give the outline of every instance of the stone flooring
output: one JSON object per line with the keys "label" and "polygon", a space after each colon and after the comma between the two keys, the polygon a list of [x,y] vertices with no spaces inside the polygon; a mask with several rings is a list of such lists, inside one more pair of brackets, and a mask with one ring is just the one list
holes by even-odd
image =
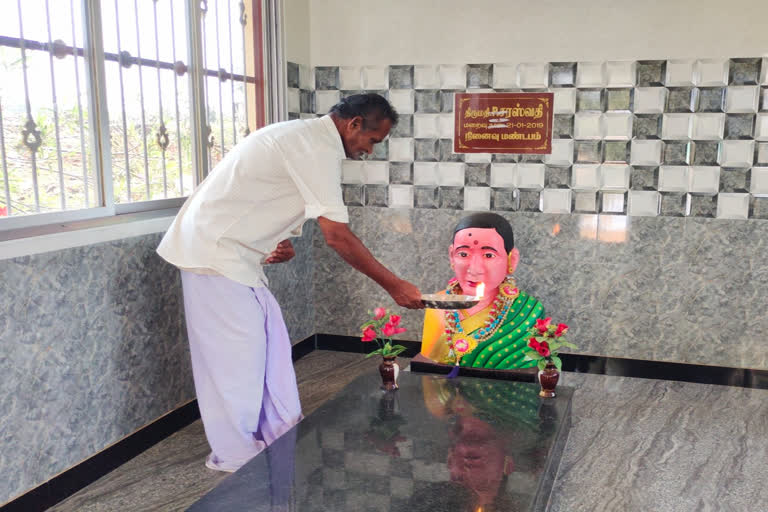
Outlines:
{"label": "stone flooring", "polygon": [[[549,512],[642,511],[664,512],[743,511],[768,510],[768,490],[763,475],[768,453],[768,390],[598,375],[565,373],[560,383],[575,388],[572,409],[572,428],[553,488]],[[203,461],[209,450],[198,420],[50,510],[61,511],[183,511],[227,476],[204,468]],[[315,351],[295,363],[304,413],[308,414],[363,372],[374,371],[379,361],[351,353]]]}
{"label": "stone flooring", "polygon": [[[203,462],[210,450],[205,438],[201,421],[197,421],[179,431],[49,510],[58,512],[157,511],[183,511],[223,480],[228,474],[207,469]],[[340,352],[314,351],[296,362],[295,366],[303,412],[308,415],[362,373],[375,371],[380,361],[375,358],[365,359],[360,354]],[[408,365],[408,360],[400,357],[401,364]]]}

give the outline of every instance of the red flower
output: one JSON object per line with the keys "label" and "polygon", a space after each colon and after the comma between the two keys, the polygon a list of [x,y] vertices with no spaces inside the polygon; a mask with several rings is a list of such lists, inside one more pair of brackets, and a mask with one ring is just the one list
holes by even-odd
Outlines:
{"label": "red flower", "polygon": [[397,327],[390,323],[388,323],[383,327],[382,332],[385,336],[390,337],[396,334],[398,334],[406,331],[406,329]]}
{"label": "red flower", "polygon": [[548,317],[544,319],[537,319],[535,325],[535,326],[539,331],[542,334],[546,333],[548,329],[549,324],[551,320],[551,317]]}
{"label": "red flower", "polygon": [[391,315],[388,323],[392,325],[393,327],[397,327],[398,326],[401,319],[401,316],[397,315]]}
{"label": "red flower", "polygon": [[540,344],[536,339],[535,337],[531,337],[529,340],[528,346],[533,349],[538,351]]}
{"label": "red flower", "polygon": [[564,334],[568,330],[568,326],[566,324],[560,323],[559,323],[556,330],[554,334],[556,336],[554,337],[559,337]]}
{"label": "red flower", "polygon": [[549,357],[550,355],[550,350],[547,342],[545,341],[546,342],[541,342],[537,348],[536,349],[539,354],[543,357]]}
{"label": "red flower", "polygon": [[373,328],[369,326],[363,333],[362,340],[364,342],[368,342],[372,341],[377,338],[377,336],[376,332]]}
{"label": "red flower", "polygon": [[374,309],[373,313],[374,317],[376,320],[380,320],[382,318],[386,315],[386,310],[383,308],[379,307]]}
{"label": "red flower", "polygon": [[0,217],[5,216],[7,216],[7,208],[5,207],[0,207]]}

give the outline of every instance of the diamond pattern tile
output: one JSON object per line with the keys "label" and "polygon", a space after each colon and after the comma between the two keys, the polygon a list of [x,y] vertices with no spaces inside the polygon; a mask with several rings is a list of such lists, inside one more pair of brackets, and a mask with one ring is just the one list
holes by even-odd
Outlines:
{"label": "diamond pattern tile", "polygon": [[690,204],[689,216],[693,217],[714,218],[717,212],[717,196],[711,195],[695,195],[691,194],[689,198]]}
{"label": "diamond pattern tile", "polygon": [[662,130],[662,114],[636,114],[633,123],[633,137],[639,139],[660,139]]}
{"label": "diamond pattern tile", "polygon": [[659,214],[661,199],[659,192],[647,190],[630,190],[628,198],[628,214],[632,216],[656,216]]}
{"label": "diamond pattern tile", "polygon": [[493,88],[493,68],[492,64],[471,64],[467,66],[467,88],[471,89],[476,88]]}
{"label": "diamond pattern tile", "polygon": [[545,170],[545,188],[569,188],[571,167],[559,167],[547,166]]}
{"label": "diamond pattern tile", "polygon": [[504,188],[491,188],[491,209],[495,211],[515,211],[519,209],[519,193],[516,189]]}
{"label": "diamond pattern tile", "polygon": [[597,193],[593,191],[572,191],[572,211],[575,213],[597,213]]}
{"label": "diamond pattern tile", "polygon": [[472,211],[485,211],[490,210],[491,202],[491,189],[488,187],[464,187],[463,192],[464,190],[463,206],[465,210]]}
{"label": "diamond pattern tile", "polygon": [[408,65],[396,65],[389,67],[389,87],[392,89],[414,89],[414,66]]}
{"label": "diamond pattern tile", "polygon": [[629,88],[622,88],[618,89],[605,89],[606,105],[606,111],[631,111],[633,104],[633,95],[634,97],[633,89]]}
{"label": "diamond pattern tile", "polygon": [[464,194],[463,187],[441,187],[439,189],[439,207],[443,209],[449,209],[460,210],[464,209]]}
{"label": "diamond pattern tile", "polygon": [[637,190],[654,191],[658,190],[658,167],[648,167],[632,166],[630,173],[630,190]]}
{"label": "diamond pattern tile", "polygon": [[551,87],[571,87],[575,86],[576,78],[576,62],[560,62],[558,63],[550,63],[550,81]]}
{"label": "diamond pattern tile", "polygon": [[744,58],[730,59],[729,74],[729,85],[755,85],[760,83],[760,75],[761,59],[755,58],[744,59]]}
{"label": "diamond pattern tile", "polygon": [[[289,119],[311,119],[328,111],[340,98],[365,91],[378,92],[388,98],[401,116],[386,142],[377,145],[366,162],[344,161],[342,179],[345,204],[360,206],[577,213],[586,213],[768,219],[768,57],[631,61],[369,66],[323,66],[312,68],[287,62],[287,103]],[[550,87],[555,96],[551,154],[453,154],[453,94],[458,91],[490,92],[545,91]]]}
{"label": "diamond pattern tile", "polygon": [[653,61],[638,61],[636,71],[637,75],[636,82],[638,87],[648,87],[663,86],[665,81],[666,69],[666,61],[662,60],[657,60]]}
{"label": "diamond pattern tile", "polygon": [[722,87],[703,87],[699,89],[699,105],[698,112],[723,112],[725,109],[725,93],[726,89]]}
{"label": "diamond pattern tile", "polygon": [[720,183],[719,192],[734,193],[748,193],[751,189],[751,172],[747,169],[734,169],[722,168],[720,175]]}
{"label": "diamond pattern tile", "polygon": [[690,112],[694,112],[696,109],[698,97],[698,88],[680,87],[674,87],[668,89],[666,112],[675,113]]}
{"label": "diamond pattern tile", "polygon": [[724,135],[725,139],[751,139],[754,128],[755,114],[727,114],[725,118]]}
{"label": "diamond pattern tile", "polygon": [[661,192],[661,197],[660,214],[664,216],[683,217],[687,215],[688,211],[688,203],[689,195],[685,193],[675,192]]}

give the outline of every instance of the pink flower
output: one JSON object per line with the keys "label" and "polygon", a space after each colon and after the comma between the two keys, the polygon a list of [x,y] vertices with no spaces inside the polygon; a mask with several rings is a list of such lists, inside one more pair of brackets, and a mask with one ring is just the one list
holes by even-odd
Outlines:
{"label": "pink flower", "polygon": [[457,339],[455,343],[455,348],[458,352],[463,353],[467,351],[469,347],[469,346],[468,342],[464,339]]}
{"label": "pink flower", "polygon": [[5,207],[0,207],[0,217],[7,216],[7,208]]}
{"label": "pink flower", "polygon": [[406,329],[397,327],[391,324],[392,323],[388,323],[383,327],[382,332],[386,337],[390,337],[396,334],[398,334],[406,331]]}
{"label": "pink flower", "polygon": [[394,327],[398,326],[401,319],[401,316],[397,315],[391,315],[388,323],[392,325]]}
{"label": "pink flower", "polygon": [[386,311],[383,307],[378,307],[374,309],[373,313],[376,320],[380,320],[382,318],[386,315]]}
{"label": "pink flower", "polygon": [[377,336],[376,332],[373,328],[369,326],[363,333],[362,340],[364,342],[369,342],[374,340]]}
{"label": "pink flower", "polygon": [[559,337],[566,333],[567,329],[568,331],[568,327],[566,324],[560,323],[559,323],[555,332],[555,334],[554,332],[555,337]]}
{"label": "pink flower", "polygon": [[538,329],[541,334],[543,334],[547,332],[549,324],[551,320],[551,317],[548,317],[544,319],[537,319],[535,325],[536,329]]}

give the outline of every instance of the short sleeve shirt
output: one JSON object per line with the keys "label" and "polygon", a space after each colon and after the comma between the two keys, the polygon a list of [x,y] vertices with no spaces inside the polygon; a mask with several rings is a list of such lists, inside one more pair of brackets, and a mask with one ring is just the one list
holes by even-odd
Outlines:
{"label": "short sleeve shirt", "polygon": [[301,227],[306,220],[322,216],[337,222],[348,223],[348,214],[342,198],[341,179],[341,162],[345,156],[342,140],[333,121],[328,115],[317,119],[288,121],[267,126],[251,134],[232,149],[197,188],[184,204],[158,247],[158,253],[166,260],[179,268],[214,272],[249,286],[265,286],[267,281],[262,268],[263,261],[276,247],[280,240],[301,235]]}

